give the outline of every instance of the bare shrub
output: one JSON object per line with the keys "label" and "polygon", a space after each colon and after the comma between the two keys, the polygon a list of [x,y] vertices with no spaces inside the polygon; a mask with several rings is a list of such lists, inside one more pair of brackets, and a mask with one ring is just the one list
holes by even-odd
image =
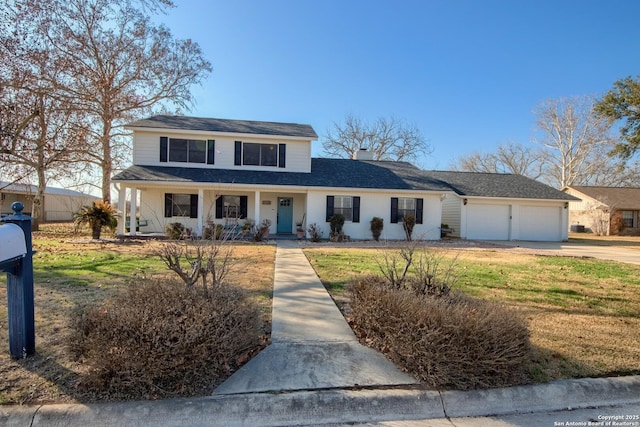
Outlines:
{"label": "bare shrub", "polygon": [[175,272],[187,286],[191,286],[200,281],[202,286],[205,291],[216,288],[223,284],[234,264],[231,246],[224,240],[210,239],[198,243],[178,242],[163,243],[157,253],[168,269]]}
{"label": "bare shrub", "polygon": [[413,290],[392,288],[381,276],[366,276],[351,284],[351,306],[354,328],[358,336],[368,345],[384,353],[389,359],[421,381],[432,387],[464,390],[515,385],[526,381],[526,366],[530,356],[529,334],[524,320],[511,310],[497,304],[452,294],[445,297],[417,296]]}
{"label": "bare shrub", "polygon": [[145,399],[210,393],[213,386],[224,380],[243,361],[249,358],[247,354],[258,349],[260,329],[260,315],[258,307],[236,287],[222,286],[213,294],[207,293],[200,287],[186,286],[181,282],[145,282],[130,287],[127,291],[108,300],[104,304],[88,307],[75,316],[70,346],[74,355],[90,366],[90,372],[80,381],[83,386],[94,391],[96,397],[105,398]]}
{"label": "bare shrub", "polygon": [[319,226],[315,223],[311,223],[313,224],[310,224],[308,230],[309,236],[309,240],[313,242],[320,242],[322,238],[323,233]]}
{"label": "bare shrub", "polygon": [[391,286],[395,288],[399,288],[403,286],[410,267],[413,262],[413,256],[417,246],[413,243],[409,243],[398,251],[394,250],[390,250],[386,248],[380,251],[380,254],[375,259],[381,273],[388,281]]}

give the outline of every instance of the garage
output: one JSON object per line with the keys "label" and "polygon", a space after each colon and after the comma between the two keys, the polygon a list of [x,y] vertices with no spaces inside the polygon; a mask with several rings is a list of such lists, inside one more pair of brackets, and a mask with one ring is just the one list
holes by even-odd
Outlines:
{"label": "garage", "polygon": [[474,240],[510,240],[510,205],[480,204],[469,204],[467,207],[467,238]]}
{"label": "garage", "polygon": [[520,206],[520,215],[519,240],[542,241],[558,241],[562,239],[562,208],[556,206],[552,207],[546,206]]}

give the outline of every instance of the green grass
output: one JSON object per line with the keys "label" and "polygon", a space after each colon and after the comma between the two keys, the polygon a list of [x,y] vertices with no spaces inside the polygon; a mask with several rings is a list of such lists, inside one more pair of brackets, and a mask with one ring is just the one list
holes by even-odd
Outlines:
{"label": "green grass", "polygon": [[[479,298],[500,301],[510,304],[522,304],[532,307],[551,307],[577,313],[625,316],[640,316],[640,266],[593,259],[504,254],[488,250],[460,253],[455,265],[459,274],[456,288]],[[331,290],[342,294],[346,285],[356,274],[380,272],[376,259],[381,253],[375,249],[345,249],[324,248],[304,250],[323,282]],[[457,255],[449,252],[448,257]]]}

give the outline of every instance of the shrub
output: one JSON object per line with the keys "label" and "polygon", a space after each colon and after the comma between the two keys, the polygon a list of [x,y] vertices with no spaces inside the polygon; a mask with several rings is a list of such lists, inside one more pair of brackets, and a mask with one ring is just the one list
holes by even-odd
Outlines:
{"label": "shrub", "polygon": [[185,232],[185,227],[182,223],[174,222],[175,223],[170,223],[165,226],[165,235],[171,240],[178,240],[182,238]]}
{"label": "shrub", "polygon": [[345,221],[345,217],[341,214],[335,214],[329,218],[330,226],[330,240],[336,242],[340,242],[344,240],[343,228]]}
{"label": "shrub", "polygon": [[103,304],[87,308],[79,312],[74,320],[74,333],[70,344],[74,354],[88,364],[90,371],[82,380],[82,384],[103,397],[145,399],[209,393],[213,386],[221,382],[247,357],[246,353],[256,348],[259,339],[260,315],[257,306],[245,297],[241,290],[228,286],[221,287],[214,293],[206,294],[201,287],[188,287],[181,283],[165,281],[156,283],[148,282],[131,286],[127,291],[108,300]]}
{"label": "shrub", "polygon": [[320,242],[322,238],[323,233],[319,226],[315,223],[313,223],[309,225],[308,234],[309,232],[309,240],[313,242]]}
{"label": "shrub", "polygon": [[371,221],[370,222],[370,227],[372,234],[373,237],[375,241],[379,241],[379,238],[382,232],[384,225],[383,219],[379,217],[373,217]]}
{"label": "shrub", "polygon": [[253,238],[254,241],[259,242],[263,240],[263,238],[268,237],[270,232],[270,228],[271,222],[269,219],[264,219],[260,224],[255,227]]}
{"label": "shrub", "polygon": [[526,380],[526,366],[530,352],[529,335],[525,322],[513,311],[494,303],[457,295],[436,298],[428,295],[418,296],[412,290],[391,288],[381,276],[366,276],[351,284],[351,307],[354,327],[358,336],[366,343],[384,353],[389,359],[427,385],[435,388],[466,389],[497,387],[519,384]]}
{"label": "shrub", "polygon": [[222,237],[222,233],[224,228],[222,224],[212,224],[203,229],[203,239],[206,240],[220,240]]}
{"label": "shrub", "polygon": [[416,219],[414,215],[412,214],[405,214],[402,220],[403,228],[405,232],[406,240],[411,242],[412,238],[412,234],[416,223]]}

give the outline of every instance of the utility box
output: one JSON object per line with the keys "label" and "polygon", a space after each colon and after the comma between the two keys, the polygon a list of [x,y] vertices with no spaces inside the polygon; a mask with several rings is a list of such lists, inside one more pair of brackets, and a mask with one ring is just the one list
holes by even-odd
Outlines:
{"label": "utility box", "polygon": [[27,255],[27,251],[24,233],[20,226],[10,223],[0,225],[0,271],[13,270],[15,264]]}

